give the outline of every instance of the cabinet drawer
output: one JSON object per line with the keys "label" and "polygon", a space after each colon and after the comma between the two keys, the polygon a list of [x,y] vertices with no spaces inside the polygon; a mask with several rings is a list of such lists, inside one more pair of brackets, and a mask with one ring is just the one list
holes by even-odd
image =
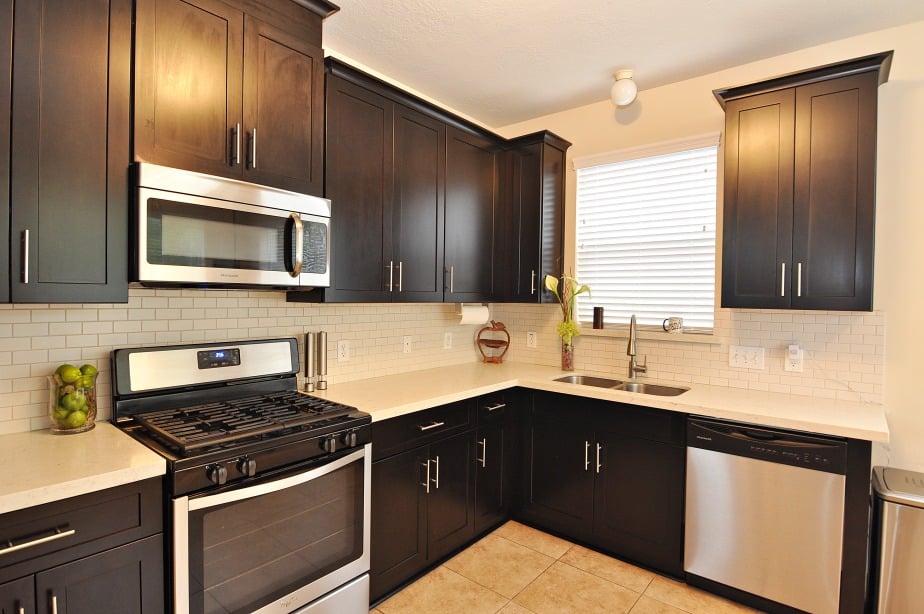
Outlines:
{"label": "cabinet drawer", "polygon": [[447,436],[473,428],[475,423],[474,398],[416,412],[372,424],[373,451],[373,460],[377,460],[405,450],[441,439]]}
{"label": "cabinet drawer", "polygon": [[505,391],[483,396],[476,399],[477,411],[477,419],[479,424],[504,422],[513,410]]}
{"label": "cabinet drawer", "polygon": [[618,403],[604,402],[596,402],[596,409],[597,423],[603,427],[625,436],[631,436],[654,441],[683,445],[685,438],[685,414],[668,411]]}
{"label": "cabinet drawer", "polygon": [[136,540],[163,531],[162,487],[160,477],[4,514],[0,518],[0,581],[35,571]]}

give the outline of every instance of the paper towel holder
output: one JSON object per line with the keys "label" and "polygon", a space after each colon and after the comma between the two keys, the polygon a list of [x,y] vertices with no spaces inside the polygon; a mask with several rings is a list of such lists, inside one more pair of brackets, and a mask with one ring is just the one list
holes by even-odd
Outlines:
{"label": "paper towel holder", "polygon": [[[486,326],[480,330],[477,336],[477,346],[483,358],[482,362],[500,364],[504,355],[509,347],[510,339],[510,335],[503,323],[492,320],[490,326]],[[499,339],[493,336],[485,337],[485,333],[494,333],[501,332],[506,336],[506,339]]]}

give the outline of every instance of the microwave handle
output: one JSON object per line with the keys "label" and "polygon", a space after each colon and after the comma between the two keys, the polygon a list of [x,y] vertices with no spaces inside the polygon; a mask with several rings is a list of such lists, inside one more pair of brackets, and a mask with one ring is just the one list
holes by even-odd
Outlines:
{"label": "microwave handle", "polygon": [[303,225],[300,214],[292,212],[289,217],[294,221],[295,241],[295,253],[293,270],[290,272],[290,276],[296,278],[300,275],[303,264],[304,238]]}

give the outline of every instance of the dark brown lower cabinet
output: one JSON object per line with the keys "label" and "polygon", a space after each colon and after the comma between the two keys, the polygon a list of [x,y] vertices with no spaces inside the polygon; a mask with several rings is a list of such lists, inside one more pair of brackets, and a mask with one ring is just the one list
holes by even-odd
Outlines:
{"label": "dark brown lower cabinet", "polygon": [[35,579],[35,592],[40,611],[61,612],[69,614],[98,614],[104,612],[117,612],[121,614],[153,614],[164,610],[163,576],[163,544],[162,533],[116,548],[36,574]]}
{"label": "dark brown lower cabinet", "polygon": [[518,434],[517,416],[522,396],[526,392],[520,389],[512,389],[480,397],[477,401],[477,428],[475,442],[475,534],[480,535],[509,519],[515,500],[519,474],[517,458]]}
{"label": "dark brown lower cabinet", "polygon": [[524,469],[527,488],[518,517],[530,524],[562,534],[646,567],[678,577],[682,575],[682,540],[685,457],[684,431],[685,415],[677,413],[543,392],[535,392],[524,435]]}
{"label": "dark brown lower cabinet", "polygon": [[376,601],[435,562],[470,541],[474,534],[474,485],[473,438],[471,430],[376,461],[372,470],[372,528],[371,601]]}
{"label": "dark brown lower cabinet", "polygon": [[71,614],[112,612],[122,614],[157,614],[165,611],[166,597],[164,589],[163,499],[161,479],[155,478],[13,512],[0,516],[0,544],[33,544],[6,554],[0,562],[0,614],[29,614],[52,612]]}

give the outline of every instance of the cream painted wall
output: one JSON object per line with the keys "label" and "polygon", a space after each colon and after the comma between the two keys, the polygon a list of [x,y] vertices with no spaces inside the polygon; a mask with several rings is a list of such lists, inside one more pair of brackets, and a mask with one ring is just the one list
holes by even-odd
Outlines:
{"label": "cream painted wall", "polygon": [[[569,154],[566,194],[566,267],[573,268],[573,238],[576,177],[569,161],[577,157],[719,131],[723,128],[723,113],[711,94],[713,89],[744,83],[894,48],[895,52],[890,79],[879,91],[879,107],[875,303],[885,320],[884,393],[891,433],[891,443],[874,451],[874,462],[924,471],[924,395],[918,386],[924,341],[924,276],[916,268],[924,264],[924,133],[924,35],[924,21],[838,41],[657,88],[640,92],[636,104],[618,111],[608,100],[502,128],[498,131],[507,137],[548,128],[574,144]],[[601,76],[601,93],[608,92],[610,80]]]}

